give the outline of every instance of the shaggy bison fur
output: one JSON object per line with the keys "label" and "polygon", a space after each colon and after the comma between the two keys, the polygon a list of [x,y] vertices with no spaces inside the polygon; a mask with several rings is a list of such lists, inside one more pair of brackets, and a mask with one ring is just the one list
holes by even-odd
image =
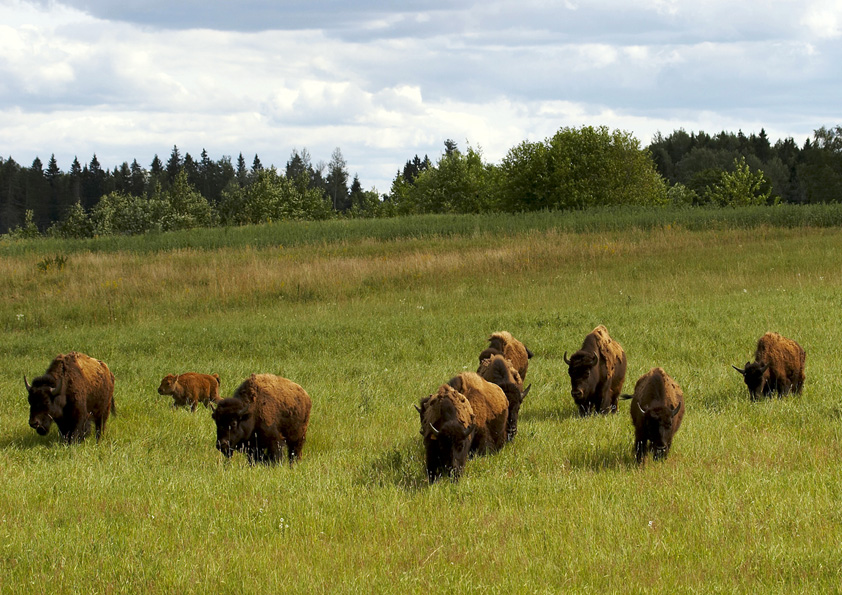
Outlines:
{"label": "shaggy bison fur", "polygon": [[35,378],[30,385],[24,375],[30,409],[29,425],[40,435],[47,435],[51,425],[55,421],[62,438],[69,443],[81,441],[88,435],[90,422],[94,421],[97,441],[101,436],[110,413],[116,411],[113,395],[115,378],[105,363],[78,352],[71,352],[65,355],[60,354],[53,360],[44,374]]}
{"label": "shaggy bison fur", "polygon": [[798,343],[777,333],[767,332],[758,341],[754,362],[746,362],[745,367],[741,369],[733,366],[743,377],[752,401],[767,396],[776,391],[780,397],[791,392],[801,394],[805,377],[805,368],[806,352]]}
{"label": "shaggy bison fur", "polygon": [[169,374],[163,378],[158,389],[159,395],[171,395],[173,399],[172,407],[183,406],[189,406],[194,413],[199,402],[208,407],[210,402],[219,402],[221,399],[219,395],[220,379],[217,374],[210,375],[190,372],[178,375]]}
{"label": "shaggy bison fur", "polygon": [[480,362],[494,355],[501,355],[511,362],[520,375],[522,381],[526,380],[525,379],[529,363],[529,359],[533,357],[533,353],[528,349],[508,331],[500,331],[492,334],[488,339],[490,346],[481,352],[479,358]]}
{"label": "shaggy bison fur", "polygon": [[467,398],[448,384],[440,386],[436,393],[421,400],[420,407],[416,407],[421,417],[421,433],[424,443],[426,468],[428,479],[431,483],[444,475],[457,480],[463,470],[469,454],[473,435],[476,429],[473,410]]}
{"label": "shaggy bison fur", "polygon": [[638,464],[642,463],[648,450],[652,451],[655,460],[667,457],[675,434],[681,425],[685,409],[683,393],[677,383],[660,367],[655,367],[639,378],[635,386],[634,395],[623,395],[622,399],[632,399],[630,412],[635,431],[635,456]]}
{"label": "shaggy bison fur", "polygon": [[566,351],[564,355],[564,361],[568,366],[568,371],[571,381],[571,394],[581,416],[586,416],[593,412],[608,413],[616,413],[618,400],[625,378],[627,364],[626,355],[620,344],[610,337],[607,330],[602,324],[586,336],[581,348],[568,359]]}
{"label": "shaggy bison fur", "polygon": [[521,406],[531,387],[523,388],[523,382],[519,373],[512,363],[499,353],[481,361],[477,372],[483,379],[496,385],[502,389],[508,401],[507,440],[512,440],[517,432],[518,417]]}
{"label": "shaggy bison fur", "polygon": [[232,397],[224,399],[217,404],[212,415],[217,427],[217,449],[229,458],[235,450],[243,451],[251,462],[262,462],[275,463],[281,459],[283,445],[286,443],[290,465],[300,456],[304,445],[311,407],[311,398],[301,386],[285,378],[270,374],[253,374],[235,390]]}
{"label": "shaggy bison fur", "polygon": [[470,451],[474,453],[485,454],[495,452],[505,445],[507,433],[508,403],[506,396],[501,388],[485,380],[477,374],[472,372],[463,372],[451,379],[448,384],[466,397],[473,410],[476,429],[472,441]]}

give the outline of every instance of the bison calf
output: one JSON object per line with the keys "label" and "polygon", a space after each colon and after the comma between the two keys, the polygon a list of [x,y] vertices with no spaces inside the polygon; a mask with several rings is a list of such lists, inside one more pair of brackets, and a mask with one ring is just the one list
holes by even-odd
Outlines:
{"label": "bison calf", "polygon": [[779,396],[785,395],[791,392],[801,393],[805,377],[805,368],[806,352],[798,343],[777,333],[767,332],[758,340],[754,363],[746,362],[744,369],[731,366],[742,375],[752,400],[768,396],[773,392],[777,392]]}
{"label": "bison calf", "polygon": [[507,438],[510,442],[517,433],[519,410],[530,389],[531,385],[524,390],[521,377],[514,365],[502,355],[496,354],[488,358],[481,360],[477,373],[485,380],[500,387],[503,391],[508,401],[507,434]]}
{"label": "bison calf", "polygon": [[173,399],[172,407],[183,406],[189,406],[194,413],[199,402],[203,403],[206,408],[210,402],[219,402],[221,399],[219,395],[220,380],[217,374],[211,375],[189,372],[178,375],[169,374],[163,378],[158,389],[159,395],[171,395]]}
{"label": "bison calf", "polygon": [[678,385],[661,367],[652,369],[637,380],[633,395],[623,395],[622,399],[632,399],[630,412],[635,431],[635,456],[638,464],[642,463],[648,450],[653,450],[653,459],[667,458],[673,438],[680,426],[684,415],[684,396]]}
{"label": "bison calf", "polygon": [[461,475],[468,457],[476,427],[473,410],[467,398],[461,393],[446,383],[440,387],[436,393],[421,400],[420,407],[416,406],[421,418],[421,433],[424,443],[426,468],[428,479],[431,483],[443,476],[449,476],[456,480]]}
{"label": "bison calf", "polygon": [[244,451],[250,462],[275,463],[281,459],[283,446],[286,442],[290,465],[301,456],[308,426],[312,400],[301,386],[285,378],[270,374],[253,374],[235,390],[232,397],[222,400],[216,406],[212,415],[217,427],[217,449],[229,458],[235,450]]}
{"label": "bison calf", "polygon": [[614,413],[617,409],[617,403],[625,378],[627,362],[625,353],[620,344],[610,337],[605,326],[599,325],[585,337],[581,348],[568,359],[566,351],[563,358],[568,367],[568,371],[571,381],[571,394],[582,417],[596,411],[603,413]]}
{"label": "bison calf", "polygon": [[65,355],[59,354],[52,362],[44,374],[34,379],[31,386],[24,375],[30,409],[29,425],[40,435],[47,435],[51,425],[55,421],[62,438],[69,443],[81,441],[88,435],[91,420],[95,423],[96,437],[99,441],[112,409],[116,412],[113,399],[114,377],[105,363],[78,352],[71,352]]}

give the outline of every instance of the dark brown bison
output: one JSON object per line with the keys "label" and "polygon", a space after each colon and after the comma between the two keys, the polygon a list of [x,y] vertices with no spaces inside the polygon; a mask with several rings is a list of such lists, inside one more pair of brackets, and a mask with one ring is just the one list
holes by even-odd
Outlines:
{"label": "dark brown bison", "polygon": [[481,361],[477,373],[485,380],[500,387],[503,391],[508,401],[507,439],[511,441],[517,433],[519,411],[524,400],[529,392],[531,385],[524,390],[521,377],[514,365],[502,355],[496,354]]}
{"label": "dark brown bison", "polygon": [[622,399],[632,399],[630,412],[635,431],[635,456],[638,464],[642,463],[648,450],[653,450],[653,459],[667,458],[673,439],[681,424],[685,409],[683,393],[677,383],[660,367],[655,367],[639,378],[635,386],[634,395],[623,395]]}
{"label": "dark brown bison", "polygon": [[492,334],[488,339],[489,343],[489,347],[482,351],[479,357],[480,362],[494,355],[501,355],[510,361],[517,370],[523,382],[525,379],[529,362],[528,360],[533,357],[533,353],[528,349],[508,331],[500,331]]}
{"label": "dark brown bison", "polygon": [[63,439],[69,443],[81,441],[88,435],[91,420],[95,425],[96,439],[100,439],[111,411],[116,412],[113,395],[114,387],[114,376],[105,363],[78,352],[71,352],[65,355],[59,354],[50,364],[44,375],[34,378],[31,386],[24,375],[30,409],[29,425],[40,435],[46,435],[54,421]]}
{"label": "dark brown bison", "polygon": [[767,397],[773,392],[777,392],[779,396],[787,395],[791,392],[801,394],[805,377],[805,366],[806,352],[798,343],[777,333],[767,332],[758,341],[754,362],[746,362],[745,367],[741,369],[733,366],[743,377],[752,400],[757,400],[762,396]]}
{"label": "dark brown bison", "polygon": [[567,365],[572,387],[571,394],[578,408],[580,415],[585,416],[593,412],[608,413],[616,413],[618,400],[625,378],[627,362],[625,353],[620,344],[610,337],[606,328],[600,325],[587,335],[580,349],[569,358],[566,351],[563,358]]}
{"label": "dark brown bison", "polygon": [[219,402],[221,399],[219,395],[220,380],[217,374],[210,375],[190,372],[178,375],[169,374],[163,378],[158,389],[159,395],[171,395],[173,399],[172,407],[183,406],[189,406],[194,413],[199,402],[203,403],[206,408],[210,402]]}
{"label": "dark brown bison", "polygon": [[235,390],[232,397],[224,399],[215,406],[212,416],[217,426],[217,449],[229,458],[235,450],[244,451],[250,462],[275,463],[281,459],[283,446],[286,442],[290,465],[301,456],[308,426],[312,400],[301,386],[285,378],[270,374],[253,374]]}
{"label": "dark brown bison", "polygon": [[421,418],[421,433],[424,443],[426,468],[428,479],[431,483],[443,476],[449,476],[456,480],[461,474],[468,457],[474,433],[476,429],[473,410],[467,398],[448,384],[440,386],[436,393],[421,400],[420,407],[416,406]]}

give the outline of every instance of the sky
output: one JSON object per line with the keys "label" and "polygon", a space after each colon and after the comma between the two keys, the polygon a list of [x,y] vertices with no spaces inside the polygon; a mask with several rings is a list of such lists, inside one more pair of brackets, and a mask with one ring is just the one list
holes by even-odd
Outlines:
{"label": "sky", "polygon": [[0,156],[29,167],[36,156],[45,164],[53,153],[64,172],[75,157],[88,164],[94,154],[108,170],[135,159],[147,169],[155,154],[166,162],[174,146],[197,159],[204,148],[212,160],[242,154],[249,166],[257,153],[263,165],[283,170],[293,151],[307,149],[314,164],[327,163],[338,147],[351,177],[358,175],[363,188],[387,192],[397,172],[416,155],[438,161],[447,139],[482,152],[485,162],[500,163],[510,149],[525,141],[542,141],[563,127],[604,126],[632,133],[645,148],[659,131],[666,137],[676,130],[757,133],[763,128],[772,141],[792,137],[801,145],[817,128],[842,125],[842,0],[608,0],[430,1],[415,3],[380,0],[140,0],[126,3],[109,0],[0,0]]}

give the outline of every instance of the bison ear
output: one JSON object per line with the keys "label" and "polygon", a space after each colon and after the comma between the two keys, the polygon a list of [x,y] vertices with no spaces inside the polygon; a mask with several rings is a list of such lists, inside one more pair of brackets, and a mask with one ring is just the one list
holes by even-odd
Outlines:
{"label": "bison ear", "polygon": [[677,415],[681,408],[681,403],[679,403],[672,411],[670,416],[674,418]]}
{"label": "bison ear", "polygon": [[732,365],[732,367],[742,375],[745,376],[745,370],[743,369],[737,368],[737,367]]}

